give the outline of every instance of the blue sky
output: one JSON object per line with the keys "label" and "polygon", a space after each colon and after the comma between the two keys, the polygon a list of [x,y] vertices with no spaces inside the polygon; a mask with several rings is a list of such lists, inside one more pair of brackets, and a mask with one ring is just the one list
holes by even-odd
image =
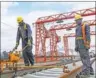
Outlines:
{"label": "blue sky", "polygon": [[[32,11],[38,11],[38,10],[42,11],[46,10],[44,11],[48,10],[52,10],[60,12],[60,13],[70,11],[74,5],[72,4],[65,4],[69,2],[61,2],[63,3],[59,2],[18,2],[18,6],[9,7],[8,13],[13,15],[16,14],[26,14]],[[70,5],[71,5],[71,6],[70,7]]]}
{"label": "blue sky", "polygon": [[[81,5],[82,8],[82,6],[87,7],[83,5],[85,4],[83,3],[87,4],[91,2],[86,2],[88,3],[84,2],[79,3],[81,2],[18,2],[16,3],[19,5],[15,6],[8,7],[8,14],[11,15],[15,15],[24,14],[28,14],[29,12],[36,11],[43,11],[50,10],[59,12],[60,13],[69,12],[73,9],[74,10],[76,10],[72,8],[76,8],[76,5],[78,9],[78,5],[82,4]],[[95,2],[94,5],[92,6],[95,6]]]}
{"label": "blue sky", "polygon": [[31,10],[31,3],[29,2],[18,2],[18,6],[9,7],[9,13],[14,14],[14,13],[17,14],[15,13],[20,14],[18,13],[22,14],[26,14],[30,12]]}

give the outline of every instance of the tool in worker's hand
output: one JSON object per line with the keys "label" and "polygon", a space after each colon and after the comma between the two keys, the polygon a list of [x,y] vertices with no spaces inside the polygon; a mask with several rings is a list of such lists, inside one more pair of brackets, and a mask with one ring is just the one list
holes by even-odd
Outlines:
{"label": "tool in worker's hand", "polygon": [[27,44],[21,51],[24,51],[28,46]]}
{"label": "tool in worker's hand", "polygon": [[[25,50],[28,46],[27,44],[21,51]],[[10,52],[13,52],[17,49],[14,49]]]}

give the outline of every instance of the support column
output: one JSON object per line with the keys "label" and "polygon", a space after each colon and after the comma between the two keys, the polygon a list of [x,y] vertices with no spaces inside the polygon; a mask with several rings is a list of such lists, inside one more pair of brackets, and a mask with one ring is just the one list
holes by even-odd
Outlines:
{"label": "support column", "polygon": [[57,40],[56,35],[56,31],[54,30],[55,31],[50,31],[50,38],[51,36],[50,41],[50,50],[51,54],[50,52],[51,56],[51,61],[53,61],[55,56],[57,61],[58,52],[57,54]]}
{"label": "support column", "polygon": [[68,42],[68,37],[66,36],[63,37],[64,45],[64,49],[65,53],[64,56],[68,56],[69,55],[69,51]]}
{"label": "support column", "polygon": [[36,62],[40,62],[38,60],[39,48],[41,38],[40,33],[41,29],[40,31],[40,24],[36,24],[36,30],[35,31],[36,35],[35,38],[36,36],[35,45],[36,43],[35,48],[35,56]]}
{"label": "support column", "polygon": [[43,23],[41,27],[41,32],[40,37],[41,35],[41,41],[42,51],[44,58],[44,60],[42,61],[46,62],[46,48],[45,44],[46,40],[46,34],[47,34]]}

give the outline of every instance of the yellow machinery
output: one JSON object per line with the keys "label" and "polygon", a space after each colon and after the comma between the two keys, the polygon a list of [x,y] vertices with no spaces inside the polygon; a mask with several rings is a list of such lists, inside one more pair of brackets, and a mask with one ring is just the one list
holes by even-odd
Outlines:
{"label": "yellow machinery", "polygon": [[13,66],[14,68],[14,66],[20,59],[20,54],[17,50],[16,52],[10,52],[8,55],[8,59],[6,60],[0,60],[0,72],[3,72],[4,68],[9,68]]}
{"label": "yellow machinery", "polygon": [[9,61],[12,62],[18,62],[20,58],[19,55],[19,53],[9,53]]}
{"label": "yellow machinery", "polygon": [[[0,72],[3,72],[4,68],[6,68],[13,69],[15,67],[17,66],[14,66],[18,64],[17,63],[20,59],[20,52],[24,50],[28,45],[27,45],[20,51],[13,51],[9,52],[8,57],[8,59],[6,60],[0,60]],[[9,67],[13,67],[13,68],[11,68]]]}

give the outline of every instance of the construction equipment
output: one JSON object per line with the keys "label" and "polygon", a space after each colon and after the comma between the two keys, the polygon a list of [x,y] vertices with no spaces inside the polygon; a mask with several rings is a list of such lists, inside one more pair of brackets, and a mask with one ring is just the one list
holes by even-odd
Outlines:
{"label": "construction equipment", "polygon": [[20,60],[20,56],[18,51],[15,51],[15,53],[13,52],[9,52],[8,55],[8,59],[4,60],[2,59],[0,62],[0,72],[4,72],[2,71],[6,68],[10,69],[11,66],[15,66],[18,61]]}
{"label": "construction equipment", "polygon": [[9,53],[9,58],[10,62],[18,62],[20,58],[19,55],[19,53]]}
{"label": "construction equipment", "polygon": [[[20,51],[18,51],[13,50],[9,52],[8,55],[8,59],[4,60],[3,58],[0,62],[0,72],[3,72],[4,69],[7,68],[11,70],[13,70],[13,68],[17,66],[18,61],[19,63],[20,57]],[[29,45],[27,45],[21,50],[22,51]],[[10,67],[14,67],[12,68]]]}

